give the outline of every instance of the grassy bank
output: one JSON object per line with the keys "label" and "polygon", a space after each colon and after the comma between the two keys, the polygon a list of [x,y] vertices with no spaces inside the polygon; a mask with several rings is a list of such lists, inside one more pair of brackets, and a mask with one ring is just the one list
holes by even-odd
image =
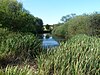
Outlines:
{"label": "grassy bank", "polygon": [[31,60],[35,58],[36,56],[37,55],[38,55],[41,49],[41,42],[37,39],[36,35],[35,37],[32,33],[24,33],[14,32],[8,31],[5,29],[0,29],[0,65],[2,66],[6,66],[7,64],[12,62],[15,63],[24,61],[28,60],[32,59]]}
{"label": "grassy bank", "polygon": [[99,65],[100,61],[100,41],[99,37],[98,39],[94,37],[89,37],[85,35],[79,35],[74,37],[63,45],[62,45],[58,48],[52,49],[50,53],[49,51],[46,55],[41,55],[39,59],[38,58],[39,74],[45,75],[48,75],[52,73],[55,75],[99,75],[100,73],[100,63]]}
{"label": "grassy bank", "polygon": [[[1,69],[0,73],[3,75],[8,75],[9,72],[9,75],[19,75],[17,74],[22,75],[100,75],[100,38],[93,37],[89,37],[85,35],[78,35],[69,40],[64,44],[63,42],[59,47],[51,49],[45,54],[43,53],[38,57],[37,58],[37,69],[33,70],[31,65],[31,67],[26,69],[22,68],[14,67],[7,67],[5,71],[2,71]],[[19,70],[16,70],[17,69]]]}

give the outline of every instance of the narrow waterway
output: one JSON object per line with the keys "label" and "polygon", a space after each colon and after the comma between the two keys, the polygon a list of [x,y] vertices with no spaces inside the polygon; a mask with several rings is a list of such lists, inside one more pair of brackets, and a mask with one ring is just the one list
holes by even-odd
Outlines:
{"label": "narrow waterway", "polygon": [[59,44],[57,40],[52,37],[52,35],[48,34],[43,34],[43,39],[42,44],[43,48],[49,48],[57,46],[59,46]]}

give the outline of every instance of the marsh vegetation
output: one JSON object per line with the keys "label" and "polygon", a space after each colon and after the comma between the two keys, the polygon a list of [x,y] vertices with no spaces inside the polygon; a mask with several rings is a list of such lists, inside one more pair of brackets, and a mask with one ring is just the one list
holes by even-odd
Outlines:
{"label": "marsh vegetation", "polygon": [[[68,18],[68,15],[63,17],[62,19],[63,23],[60,23],[53,26],[51,35],[52,34],[55,37],[63,38],[65,40],[59,41],[59,46],[57,46],[50,48],[45,48],[45,50],[42,46],[42,42],[39,37],[38,34],[43,33],[43,23],[42,19],[35,17],[31,14],[24,8],[23,7],[22,3],[21,3],[16,0],[0,0],[0,75],[100,75],[100,13],[96,13],[81,15],[77,15],[73,14],[73,16],[71,15],[72,16]],[[47,26],[47,29],[50,29],[49,26]],[[46,39],[50,38],[47,35]]]}

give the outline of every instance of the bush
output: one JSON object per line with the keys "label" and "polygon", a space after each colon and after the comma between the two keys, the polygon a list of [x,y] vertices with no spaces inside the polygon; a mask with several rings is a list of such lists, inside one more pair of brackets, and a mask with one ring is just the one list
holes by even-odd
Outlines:
{"label": "bush", "polygon": [[90,18],[90,22],[92,29],[92,34],[93,36],[97,36],[100,37],[100,14],[96,13],[95,13],[91,15]]}
{"label": "bush", "polygon": [[58,26],[53,29],[52,34],[62,38],[65,38],[66,30],[67,28],[63,25],[59,26]]}
{"label": "bush", "polygon": [[68,25],[66,26],[68,27],[66,31],[67,33],[65,36],[69,38],[70,38],[78,34],[82,34],[91,35],[92,33],[92,27],[91,29],[89,22],[90,24],[89,19],[89,17],[87,16],[78,16],[72,19],[64,25]]}
{"label": "bush", "polygon": [[89,20],[90,20],[88,16],[77,16],[71,19],[63,25],[60,26],[54,29],[52,33],[55,35],[56,34],[57,35],[61,35],[65,37],[67,39],[72,37],[78,34],[84,34],[91,35],[92,33],[92,27],[91,29],[90,24]]}
{"label": "bush", "polygon": [[53,35],[60,35],[68,39],[78,34],[84,34],[92,36],[96,36],[100,37],[100,14],[98,13],[94,13],[90,15],[83,15],[77,16],[64,23],[64,24],[59,26],[55,28],[54,29],[52,32]]}

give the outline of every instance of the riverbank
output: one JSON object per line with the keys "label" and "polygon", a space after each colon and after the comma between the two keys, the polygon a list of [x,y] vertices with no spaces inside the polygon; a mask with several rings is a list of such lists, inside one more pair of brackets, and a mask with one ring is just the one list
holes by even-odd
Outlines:
{"label": "riverbank", "polygon": [[18,64],[22,64],[24,62],[28,61],[32,60],[30,61],[34,60],[34,57],[35,59],[38,54],[39,56],[39,52],[40,54],[42,50],[41,45],[41,40],[37,39],[39,38],[33,35],[35,34],[29,33],[22,33],[9,31],[6,29],[0,28],[0,65],[1,69],[3,67],[5,67],[10,64],[16,64],[14,65]]}
{"label": "riverbank", "polygon": [[99,75],[100,73],[100,68],[99,64],[100,58],[99,60],[100,56],[100,49],[99,51],[100,47],[100,38],[85,36],[87,35],[79,35],[75,36],[69,40],[65,43],[61,43],[59,47],[53,48],[47,51],[47,53],[42,52],[35,60],[36,61],[35,63],[33,66],[34,61],[30,61],[32,62],[29,64],[25,64],[29,66],[21,65],[19,65],[6,67],[5,71],[1,70],[3,69],[0,70],[0,74],[4,75],[4,73],[7,75],[7,73],[11,74],[14,73],[16,75],[23,75],[21,74],[28,75],[26,74],[31,75],[71,75],[69,74],[74,75]]}

